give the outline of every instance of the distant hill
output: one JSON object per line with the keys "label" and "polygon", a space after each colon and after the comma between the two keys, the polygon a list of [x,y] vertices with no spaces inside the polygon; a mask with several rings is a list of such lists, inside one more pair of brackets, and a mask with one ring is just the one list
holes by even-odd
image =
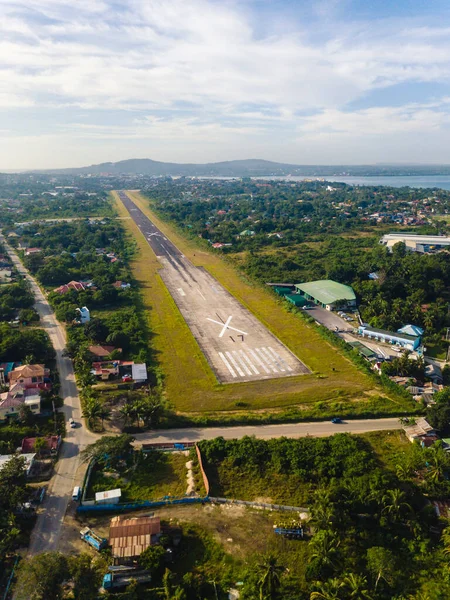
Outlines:
{"label": "distant hill", "polygon": [[105,174],[118,176],[123,175],[172,176],[250,177],[265,176],[279,176],[294,175],[308,177],[346,176],[403,176],[426,175],[450,175],[450,165],[387,164],[367,165],[298,165],[281,163],[258,159],[238,160],[201,164],[187,163],[189,164],[159,162],[149,159],[129,159],[117,162],[110,162],[78,168],[43,170],[38,171],[58,175],[70,174],[75,175],[90,174],[94,175]]}
{"label": "distant hill", "polygon": [[234,177],[294,174],[299,170],[298,166],[257,159],[241,160],[202,164],[188,164],[168,163],[146,159],[130,159],[112,163],[114,162],[103,163],[87,167],[66,169],[56,169],[46,172],[58,174],[110,174],[114,175],[135,174],[162,176],[166,175],[177,176],[229,176]]}

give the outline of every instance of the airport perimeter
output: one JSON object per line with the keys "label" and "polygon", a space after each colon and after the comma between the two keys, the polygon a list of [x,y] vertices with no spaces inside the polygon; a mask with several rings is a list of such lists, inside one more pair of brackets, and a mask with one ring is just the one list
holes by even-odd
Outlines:
{"label": "airport perimeter", "polygon": [[149,244],[162,266],[160,275],[217,378],[220,383],[238,383],[302,375],[310,373],[309,369],[275,336],[249,311],[238,302],[222,285],[203,268],[194,266],[130,199],[125,192],[118,192],[120,198]]}

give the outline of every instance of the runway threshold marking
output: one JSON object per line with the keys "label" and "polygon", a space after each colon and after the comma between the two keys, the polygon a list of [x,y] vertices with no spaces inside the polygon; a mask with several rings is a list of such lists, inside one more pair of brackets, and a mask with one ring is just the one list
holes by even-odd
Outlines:
{"label": "runway threshold marking", "polygon": [[243,359],[236,350],[232,352],[236,360],[248,375],[252,375],[252,374],[248,367],[245,363]]}
{"label": "runway threshold marking", "polygon": [[244,373],[239,366],[230,352],[225,352],[226,355],[229,360],[240,376],[244,377],[245,375]]}
{"label": "runway threshold marking", "polygon": [[292,370],[293,370],[285,360],[271,347],[269,347],[269,349],[281,362],[287,369],[287,370],[292,372]]}
{"label": "runway threshold marking", "polygon": [[229,371],[233,378],[236,378],[237,376],[233,369],[229,363],[227,359],[222,352],[218,352],[219,357],[220,357]]}
{"label": "runway threshold marking", "polygon": [[267,374],[270,374],[270,372],[265,364],[255,352],[252,348],[251,350],[249,350],[250,353],[253,357],[259,366],[261,366]]}
{"label": "runway threshold marking", "polygon": [[247,354],[242,350],[240,350],[240,353],[247,362],[248,363],[250,367],[256,375],[259,375],[260,373],[250,360]]}

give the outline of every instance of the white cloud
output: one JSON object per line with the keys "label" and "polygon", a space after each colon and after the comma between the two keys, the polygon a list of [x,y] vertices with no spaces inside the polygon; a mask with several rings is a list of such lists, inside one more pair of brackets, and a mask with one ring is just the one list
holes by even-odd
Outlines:
{"label": "white cloud", "polygon": [[[113,0],[4,0],[0,4],[0,109],[43,110],[55,109],[51,120],[41,122],[42,132],[51,129],[58,137],[66,135],[72,139],[115,139],[121,136],[130,140],[175,140],[207,143],[209,135],[225,149],[233,136],[241,138],[237,146],[254,151],[265,131],[267,135],[266,150],[272,135],[273,147],[282,142],[343,136],[402,135],[426,130],[437,131],[447,126],[448,120],[446,107],[405,104],[402,108],[375,107],[348,113],[346,106],[373,91],[399,83],[450,83],[450,38],[446,22],[440,27],[407,27],[399,20],[383,27],[375,22],[329,26],[327,37],[311,36],[308,22],[292,24],[284,34],[279,27],[263,35],[258,30],[258,16],[244,3],[197,0],[123,0],[122,6]],[[120,127],[85,127],[105,111],[146,111],[149,118]],[[329,23],[335,13],[336,0],[324,0],[316,5],[316,12]],[[77,116],[67,125],[62,119],[78,109],[89,114],[85,123]]]}

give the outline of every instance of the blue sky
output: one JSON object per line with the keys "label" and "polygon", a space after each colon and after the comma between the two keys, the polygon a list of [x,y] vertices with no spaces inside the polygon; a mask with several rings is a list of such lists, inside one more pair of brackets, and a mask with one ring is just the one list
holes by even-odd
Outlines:
{"label": "blue sky", "polygon": [[135,157],[184,162],[204,162],[255,157],[300,164],[369,164],[379,162],[421,162],[450,163],[450,2],[438,0],[313,0],[22,0],[0,0],[0,169],[13,169],[76,166]]}

